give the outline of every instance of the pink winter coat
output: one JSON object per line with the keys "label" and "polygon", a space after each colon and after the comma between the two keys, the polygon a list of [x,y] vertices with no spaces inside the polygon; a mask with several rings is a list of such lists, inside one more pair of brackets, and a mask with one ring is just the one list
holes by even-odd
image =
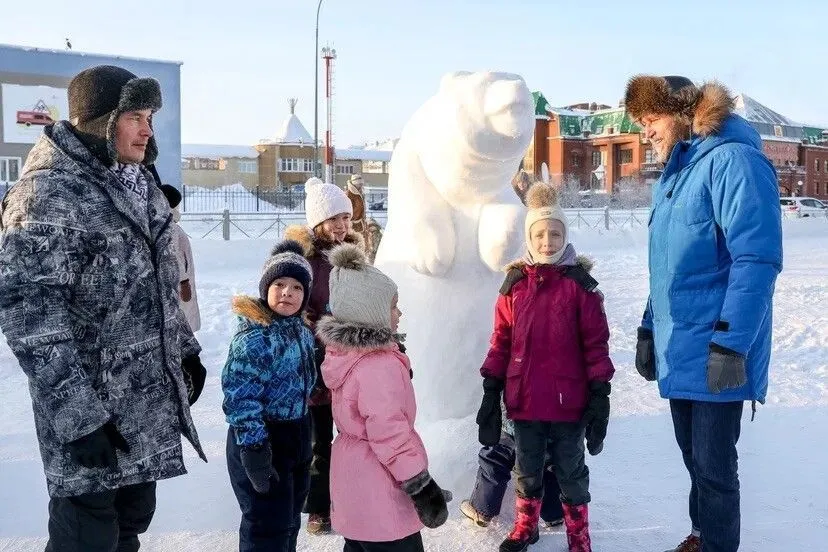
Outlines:
{"label": "pink winter coat", "polygon": [[591,266],[584,266],[585,258],[576,266],[514,264],[508,278],[514,281],[510,290],[498,296],[495,312],[495,325],[490,348],[481,370],[483,376],[505,380],[504,400],[509,419],[560,422],[579,422],[588,402],[590,381],[610,381],[615,371],[609,356],[609,330],[600,292],[588,290],[572,276],[577,268],[584,275]]}
{"label": "pink winter coat", "polygon": [[423,441],[415,430],[416,405],[408,358],[400,351],[390,331],[341,322],[326,316],[317,323],[317,333],[327,349],[321,373],[332,394],[332,411],[338,434],[333,444],[330,473],[331,517],[334,531],[351,540],[378,542],[400,540],[423,529],[411,499],[399,486],[429,468]]}

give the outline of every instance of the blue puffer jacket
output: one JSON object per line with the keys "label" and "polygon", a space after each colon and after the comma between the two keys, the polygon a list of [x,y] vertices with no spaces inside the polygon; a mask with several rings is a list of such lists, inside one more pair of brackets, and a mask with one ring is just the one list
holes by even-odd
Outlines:
{"label": "blue puffer jacket", "polygon": [[[731,113],[726,93],[717,85],[707,85],[694,117],[694,139],[676,145],[661,177],[653,189],[653,204],[649,228],[650,295],[642,325],[654,332],[659,389],[663,398],[719,402],[746,400],[765,402],[772,335],[772,300],[776,278],[782,267],[781,211],[775,170],[762,152],[760,137],[745,120]],[[714,394],[707,389],[706,366],[711,341],[746,356],[748,382],[742,387]]]}
{"label": "blue puffer jacket", "polygon": [[316,380],[316,370],[314,358],[314,336],[299,316],[284,318],[277,317],[257,299],[249,297],[235,297],[232,308],[239,318],[239,328],[231,342],[228,358],[222,373],[222,386],[224,393],[223,409],[227,420],[234,430],[237,446],[250,446],[264,442],[268,437],[266,422],[299,420],[308,413],[308,401]]}

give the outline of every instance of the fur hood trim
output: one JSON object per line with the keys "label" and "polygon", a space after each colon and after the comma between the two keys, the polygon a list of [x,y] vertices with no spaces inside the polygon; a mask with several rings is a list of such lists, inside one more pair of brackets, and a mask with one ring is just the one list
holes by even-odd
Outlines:
{"label": "fur hood trim", "polygon": [[[320,250],[320,245],[319,241],[314,235],[313,230],[306,226],[302,225],[292,225],[285,228],[284,239],[298,242],[302,247],[305,258],[310,258],[316,255]],[[366,247],[362,236],[351,229],[348,232],[343,243],[348,243],[353,244],[363,249]]]}
{"label": "fur hood trim", "polygon": [[[593,259],[585,255],[578,255],[576,258],[576,265],[581,267],[589,273],[593,268],[595,264]],[[503,271],[507,273],[513,269],[523,270],[528,264],[525,259],[519,259],[510,263],[503,268]]]}
{"label": "fur hood trim", "polygon": [[708,82],[699,87],[689,84],[675,90],[664,77],[648,75],[637,75],[630,79],[625,92],[625,108],[632,119],[636,121],[648,113],[674,115],[692,124],[692,132],[705,138],[717,133],[725,119],[731,114],[734,107],[734,100],[728,88],[716,81]]}
{"label": "fur hood trim", "polygon": [[389,329],[363,325],[340,321],[330,316],[324,316],[318,322],[316,328],[317,335],[325,345],[336,345],[349,349],[370,350],[386,348],[396,343],[396,334]]}
{"label": "fur hood trim", "polygon": [[274,316],[272,312],[262,304],[258,298],[244,295],[240,295],[232,297],[232,310],[234,314],[238,315],[258,324],[265,326],[270,325],[274,320]]}

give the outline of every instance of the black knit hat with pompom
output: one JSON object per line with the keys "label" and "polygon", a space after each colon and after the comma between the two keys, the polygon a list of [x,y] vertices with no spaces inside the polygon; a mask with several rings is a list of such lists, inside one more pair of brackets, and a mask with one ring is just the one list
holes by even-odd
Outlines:
{"label": "black knit hat with pompom", "polygon": [[306,307],[310,294],[312,283],[312,270],[310,265],[303,255],[303,248],[297,241],[285,240],[275,245],[264,265],[259,285],[260,297],[263,301],[267,300],[268,289],[275,280],[282,277],[291,277],[300,282],[305,291],[301,309]]}

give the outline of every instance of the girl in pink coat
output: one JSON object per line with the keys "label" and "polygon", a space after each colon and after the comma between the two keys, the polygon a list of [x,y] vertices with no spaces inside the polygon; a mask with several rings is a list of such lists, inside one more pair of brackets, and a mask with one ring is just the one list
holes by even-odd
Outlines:
{"label": "girl in pink coat", "polygon": [[433,529],[447,520],[446,498],[451,495],[441,490],[429,474],[427,455],[422,441],[414,428],[416,407],[409,360],[400,350],[395,334],[401,313],[397,307],[397,286],[391,279],[368,263],[364,252],[354,245],[344,244],[332,250],[329,256],[332,267],[329,283],[331,316],[324,317],[317,323],[317,333],[327,349],[321,373],[332,394],[333,417],[339,433],[333,444],[331,466],[331,519],[334,530],[345,537],[345,552],[424,552],[420,531],[424,525]]}
{"label": "girl in pink coat", "polygon": [[567,219],[557,200],[557,191],[545,183],[535,183],[526,194],[528,210],[525,226],[528,253],[526,257],[510,266],[495,307],[495,325],[490,348],[481,370],[484,381],[484,398],[478,417],[481,444],[492,446],[499,441],[501,429],[501,397],[503,393],[508,418],[514,421],[516,460],[516,519],[514,529],[500,546],[500,552],[522,552],[539,540],[538,523],[543,494],[543,477],[547,454],[551,459],[559,483],[570,552],[591,552],[591,541],[588,530],[589,472],[585,462],[585,438],[590,454],[601,452],[608,425],[610,382],[615,371],[608,352],[609,329],[603,307],[603,298],[589,272],[591,264],[577,257],[567,238]]}

